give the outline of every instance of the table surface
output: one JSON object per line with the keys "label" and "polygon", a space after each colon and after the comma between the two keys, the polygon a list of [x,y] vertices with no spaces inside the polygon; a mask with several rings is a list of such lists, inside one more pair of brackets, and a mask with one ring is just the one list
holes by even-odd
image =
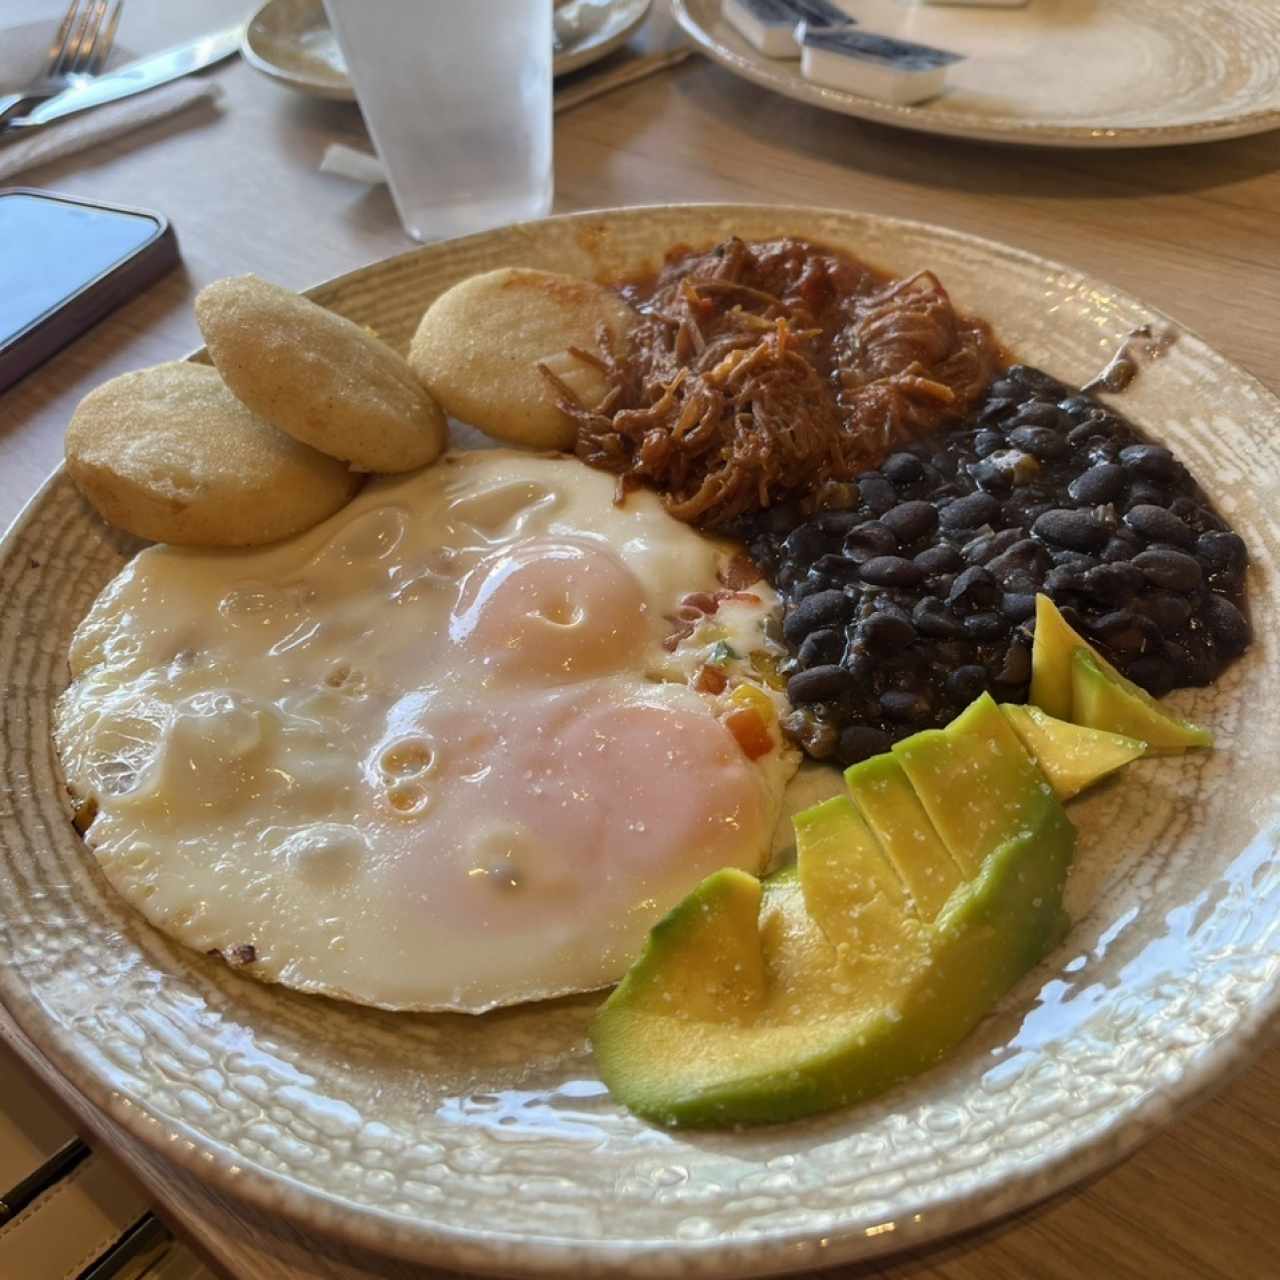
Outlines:
{"label": "table surface", "polygon": [[[1101,276],[1168,312],[1280,392],[1280,254],[1280,133],[1206,146],[1129,153],[1014,150],[938,139],[856,122],[776,97],[698,58],[557,118],[555,211],[640,203],[724,200],[847,207],[932,221],[1019,246]],[[64,425],[80,397],[109,376],[185,354],[200,343],[190,304],[195,290],[216,277],[250,271],[299,288],[411,247],[384,188],[367,188],[317,172],[323,148],[332,141],[368,145],[356,107],[304,99],[261,77],[237,59],[210,73],[225,91],[219,105],[198,107],[82,155],[23,173],[21,184],[164,210],[178,232],[184,264],[0,397],[0,526],[8,522],[61,457]],[[1265,1059],[1108,1174],[993,1227],[873,1266],[845,1268],[839,1276],[943,1277],[1230,1277],[1278,1274],[1274,1189],[1280,1185],[1280,1070]],[[312,1238],[220,1197],[122,1133],[66,1086],[17,1028],[0,1014],[0,1036],[70,1108],[87,1138],[114,1151],[153,1197],[162,1216],[227,1275],[255,1280],[428,1276],[440,1273],[375,1258]],[[128,0],[119,43],[143,54],[244,17],[244,0],[204,0],[199,6]],[[6,8],[5,20],[45,17],[61,5],[32,2]],[[671,38],[661,12],[635,43],[652,46]]]}

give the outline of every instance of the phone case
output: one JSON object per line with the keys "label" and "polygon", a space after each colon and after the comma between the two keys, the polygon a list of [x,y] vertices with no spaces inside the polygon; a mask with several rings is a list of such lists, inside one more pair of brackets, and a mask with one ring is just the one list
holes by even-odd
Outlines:
{"label": "phone case", "polygon": [[73,197],[31,188],[20,187],[1,190],[0,195],[22,194],[48,200],[145,217],[156,224],[155,234],[120,262],[86,284],[56,308],[0,347],[0,391],[4,390],[108,314],[178,264],[179,258],[177,239],[166,217],[154,211]]}

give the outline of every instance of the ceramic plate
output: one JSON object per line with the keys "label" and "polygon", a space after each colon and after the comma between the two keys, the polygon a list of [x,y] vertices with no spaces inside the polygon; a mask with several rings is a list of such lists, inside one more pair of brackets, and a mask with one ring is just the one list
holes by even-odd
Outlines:
{"label": "ceramic plate", "polygon": [[1280,128],[1280,8],[1251,0],[1031,0],[1025,7],[1008,9],[922,3],[917,0],[837,0],[868,29],[946,48],[967,56],[949,72],[947,91],[935,100],[913,107],[893,106],[813,84],[801,77],[799,61],[765,58],[720,17],[720,0],[671,0],[677,20],[706,54],[735,73],[777,93],[851,116],[939,134],[991,141],[1063,147],[1133,147],[1205,142]]}
{"label": "ceramic plate", "polygon": [[[312,1228],[438,1265],[507,1274],[747,1277],[865,1257],[983,1222],[1036,1200],[1114,1161],[1249,1056],[1280,997],[1280,808],[1274,763],[1280,753],[1280,616],[1274,578],[1280,559],[1280,402],[1191,333],[1183,332],[1118,400],[1126,412],[1177,449],[1251,546],[1256,646],[1214,689],[1176,695],[1177,706],[1218,731],[1220,750],[1146,762],[1070,809],[1081,835],[1068,900],[1076,926],[1068,938],[941,1067],[871,1104],[812,1121],[742,1134],[668,1134],[638,1122],[611,1101],[596,1078],[583,1033],[598,998],[580,998],[477,1017],[390,1014],[263,986],[166,941],[115,898],[71,828],[49,742],[50,704],[66,682],[66,642],[93,599],[135,547],[93,518],[61,471],[37,494],[0,548],[0,678],[7,693],[0,749],[0,995],[17,1020],[74,1083],[121,1124],[218,1187]],[[473,272],[519,264],[609,279],[656,265],[666,246],[797,233],[854,251],[895,272],[933,267],[962,306],[987,315],[1019,355],[1078,385],[1095,372],[1133,327],[1163,318],[1105,283],[1010,248],[933,227],[848,213],[747,206],[667,206],[554,218],[424,247],[315,288],[314,298],[404,347],[428,302]]]}
{"label": "ceramic plate", "polygon": [[[241,45],[243,57],[255,69],[291,87],[313,96],[354,102],[355,98],[344,60],[329,24],[321,0],[268,0],[247,22]],[[557,8],[555,19],[557,46],[552,68],[555,75],[566,74],[601,59],[621,46],[646,16],[651,0],[571,0]]]}

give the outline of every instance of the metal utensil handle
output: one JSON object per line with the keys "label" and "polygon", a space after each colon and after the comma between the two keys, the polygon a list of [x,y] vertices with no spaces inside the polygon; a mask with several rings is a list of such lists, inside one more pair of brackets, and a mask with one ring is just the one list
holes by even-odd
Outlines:
{"label": "metal utensil handle", "polygon": [[18,92],[0,96],[0,125],[16,112],[26,103],[32,100],[29,94]]}

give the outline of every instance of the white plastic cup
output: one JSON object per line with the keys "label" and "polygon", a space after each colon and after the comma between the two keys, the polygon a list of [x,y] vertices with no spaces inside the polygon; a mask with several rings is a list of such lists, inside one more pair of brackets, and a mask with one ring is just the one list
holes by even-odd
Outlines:
{"label": "white plastic cup", "polygon": [[545,216],[552,202],[552,0],[324,0],[329,19],[344,55],[359,103],[384,167],[397,212],[408,234],[420,242],[451,237],[509,222]]}

